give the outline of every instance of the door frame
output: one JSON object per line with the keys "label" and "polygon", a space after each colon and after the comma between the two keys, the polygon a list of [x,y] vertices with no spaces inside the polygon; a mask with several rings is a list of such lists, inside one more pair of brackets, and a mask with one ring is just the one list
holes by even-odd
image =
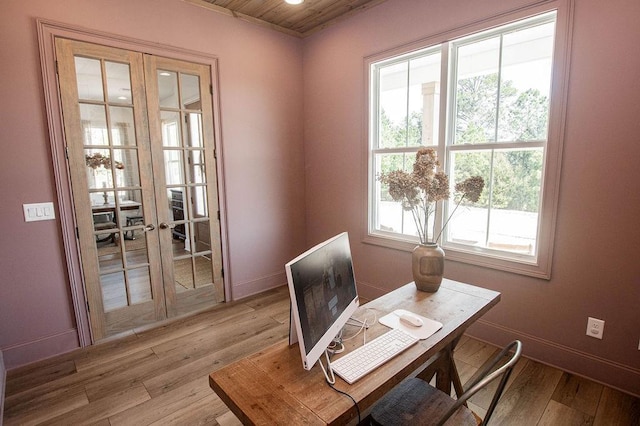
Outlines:
{"label": "door frame", "polygon": [[208,65],[211,71],[213,119],[220,216],[220,227],[225,300],[230,300],[230,285],[231,281],[229,260],[228,230],[226,216],[226,195],[224,179],[224,161],[221,125],[218,67],[218,57],[204,53],[88,29],[42,19],[36,20],[44,95],[54,178],[56,187],[57,203],[57,212],[60,219],[61,233],[69,282],[71,299],[74,311],[79,344],[83,347],[93,344],[85,292],[78,240],[76,234],[75,208],[71,191],[71,183],[66,160],[66,145],[56,68],[55,37],[66,38],[180,60]]}

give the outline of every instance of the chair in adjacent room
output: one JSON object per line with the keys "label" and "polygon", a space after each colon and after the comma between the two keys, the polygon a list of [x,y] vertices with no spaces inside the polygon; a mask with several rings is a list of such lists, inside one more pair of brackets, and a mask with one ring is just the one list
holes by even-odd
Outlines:
{"label": "chair in adjacent room", "polygon": [[[126,221],[126,226],[128,227],[140,224],[144,224],[144,217],[141,215],[134,215],[132,216],[127,216]],[[124,235],[125,239],[132,240],[136,239],[135,238],[135,230],[125,230]]]}
{"label": "chair in adjacent room", "polygon": [[[97,212],[93,214],[94,229],[97,231],[110,230],[115,228],[116,226],[114,219],[113,213],[109,212]],[[116,243],[116,233],[110,232],[96,235],[96,242],[99,243],[105,242]]]}
{"label": "chair in adjacent room", "polygon": [[[486,425],[490,418],[503,392],[514,366],[520,357],[522,350],[522,342],[515,340],[505,347],[477,376],[464,392],[456,399],[435,388],[425,381],[419,378],[410,378],[402,382],[383,397],[373,408],[370,415],[372,425],[441,425],[445,424],[456,425]],[[479,418],[465,405],[468,399],[489,384],[500,377],[500,380],[483,420]]]}

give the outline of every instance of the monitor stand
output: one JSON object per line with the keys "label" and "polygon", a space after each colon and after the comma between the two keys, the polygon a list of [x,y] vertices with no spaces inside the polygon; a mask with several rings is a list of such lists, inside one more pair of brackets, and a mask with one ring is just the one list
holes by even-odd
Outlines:
{"label": "monitor stand", "polygon": [[322,362],[322,358],[319,358],[317,362],[320,366],[323,372],[327,382],[331,385],[335,385],[335,378],[333,370],[331,366],[328,350],[325,350],[324,354],[326,359],[327,365],[326,370]]}
{"label": "monitor stand", "polygon": [[[333,385],[335,382],[335,376],[331,367],[328,350],[325,348],[325,356],[327,364],[326,370],[322,362],[321,357],[317,362],[320,366],[328,383]],[[291,302],[290,305],[290,316],[289,339],[289,345],[297,344],[298,340],[297,334],[294,321],[293,314],[291,308]]]}

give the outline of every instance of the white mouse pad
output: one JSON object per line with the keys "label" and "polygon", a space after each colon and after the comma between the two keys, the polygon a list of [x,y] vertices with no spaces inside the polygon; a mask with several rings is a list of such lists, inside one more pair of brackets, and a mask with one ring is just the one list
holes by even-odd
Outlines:
{"label": "white mouse pad", "polygon": [[[429,337],[443,327],[442,323],[408,311],[400,309],[398,309],[380,318],[379,322],[388,327],[402,330],[416,338],[423,340]],[[408,325],[400,321],[400,316],[404,314],[410,314],[422,320],[423,325],[419,327]]]}

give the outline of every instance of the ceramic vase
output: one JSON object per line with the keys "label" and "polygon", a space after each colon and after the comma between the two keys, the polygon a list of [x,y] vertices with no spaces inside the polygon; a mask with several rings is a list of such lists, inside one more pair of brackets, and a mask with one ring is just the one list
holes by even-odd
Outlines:
{"label": "ceramic vase", "polygon": [[444,252],[437,243],[422,243],[416,246],[412,253],[412,271],[415,284],[418,290],[429,292],[436,292],[439,288],[442,281],[444,270]]}

